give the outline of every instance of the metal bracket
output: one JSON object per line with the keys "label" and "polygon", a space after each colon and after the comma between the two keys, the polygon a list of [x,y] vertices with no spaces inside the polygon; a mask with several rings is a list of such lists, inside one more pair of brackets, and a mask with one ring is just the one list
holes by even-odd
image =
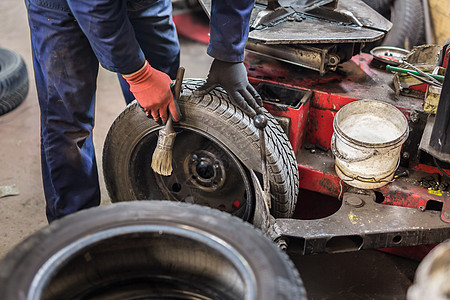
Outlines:
{"label": "metal bracket", "polygon": [[333,253],[355,251],[363,249],[372,249],[402,246],[412,246],[439,243],[450,238],[450,224],[444,222],[439,218],[440,212],[436,211],[421,211],[417,209],[379,204],[375,202],[375,193],[370,190],[353,190],[353,192],[344,193],[342,206],[336,213],[326,218],[315,220],[276,219],[274,226],[278,228],[278,233],[288,241],[288,250],[293,252],[302,254]]}
{"label": "metal bracket", "polygon": [[250,27],[251,30],[256,30],[263,29],[267,27],[273,26],[279,22],[280,22],[296,12],[295,10],[290,7],[284,7],[279,4],[277,0],[269,0],[266,9],[259,12]]}
{"label": "metal bracket", "polygon": [[422,137],[422,138],[420,142],[419,149],[428,153],[433,156],[436,156],[441,158],[439,159],[446,161],[450,161],[450,154],[442,153],[439,152],[429,145],[431,137],[433,126],[435,122],[435,116],[433,115],[429,115],[427,121]]}
{"label": "metal bracket", "polygon": [[253,219],[252,223],[255,227],[260,229],[265,233],[267,233],[269,229],[270,225],[270,211],[266,202],[264,198],[264,192],[258,179],[254,171],[250,169],[250,173],[254,189],[255,195],[255,210]]}

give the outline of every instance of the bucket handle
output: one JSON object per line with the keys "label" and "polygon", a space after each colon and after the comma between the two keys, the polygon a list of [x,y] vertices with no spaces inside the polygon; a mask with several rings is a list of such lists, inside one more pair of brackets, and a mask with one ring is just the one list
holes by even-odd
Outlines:
{"label": "bucket handle", "polygon": [[342,155],[337,149],[335,144],[335,140],[336,138],[334,133],[333,133],[330,145],[331,150],[334,156],[343,161],[347,163],[350,163],[363,161],[368,159],[378,154],[378,152],[379,151],[375,150],[363,157],[357,158],[348,158]]}

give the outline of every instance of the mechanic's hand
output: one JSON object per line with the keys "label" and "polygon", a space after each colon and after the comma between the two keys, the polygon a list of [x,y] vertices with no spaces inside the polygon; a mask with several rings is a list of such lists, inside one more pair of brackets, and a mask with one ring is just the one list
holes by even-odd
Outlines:
{"label": "mechanic's hand", "polygon": [[251,117],[253,117],[257,114],[263,114],[261,107],[262,105],[262,99],[255,89],[249,84],[247,77],[247,72],[243,63],[241,62],[227,62],[216,59],[214,59],[209,72],[206,83],[197,89],[194,93],[195,96],[204,96],[217,86],[220,86],[225,89],[235,104]]}
{"label": "mechanic's hand", "polygon": [[156,122],[160,119],[164,122],[166,122],[168,118],[168,108],[174,120],[175,121],[179,121],[179,116],[173,99],[173,95],[170,88],[172,81],[168,75],[151,67],[146,60],[144,67],[132,74],[128,75],[122,75],[130,86],[130,91],[132,92],[136,99],[143,108],[147,115],[151,115]]}

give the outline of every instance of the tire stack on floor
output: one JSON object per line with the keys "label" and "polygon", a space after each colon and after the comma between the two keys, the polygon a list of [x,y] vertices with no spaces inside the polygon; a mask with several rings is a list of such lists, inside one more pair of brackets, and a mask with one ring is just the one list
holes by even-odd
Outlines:
{"label": "tire stack on floor", "polygon": [[26,66],[23,59],[15,52],[4,48],[0,48],[0,115],[5,114],[20,105],[28,94],[29,82]]}

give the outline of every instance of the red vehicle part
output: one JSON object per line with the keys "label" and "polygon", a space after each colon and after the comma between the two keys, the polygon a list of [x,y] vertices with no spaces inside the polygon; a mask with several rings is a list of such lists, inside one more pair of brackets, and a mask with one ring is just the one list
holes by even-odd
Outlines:
{"label": "red vehicle part", "polygon": [[450,55],[450,47],[448,47],[450,43],[450,40],[447,40],[444,45],[444,51],[445,51],[443,55],[442,63],[442,67],[447,68]]}

